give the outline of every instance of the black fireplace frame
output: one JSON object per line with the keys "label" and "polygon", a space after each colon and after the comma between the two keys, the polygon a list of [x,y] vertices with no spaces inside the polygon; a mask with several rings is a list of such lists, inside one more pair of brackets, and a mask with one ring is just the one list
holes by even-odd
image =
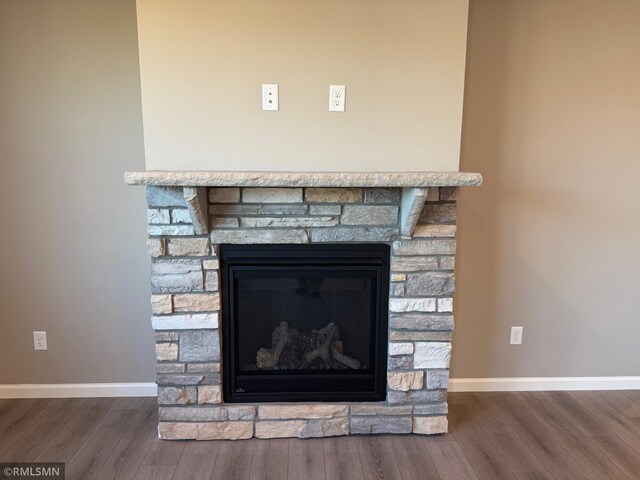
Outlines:
{"label": "black fireplace frame", "polygon": [[[390,248],[388,244],[302,244],[238,245],[224,244],[220,246],[220,288],[222,308],[222,351],[223,395],[224,401],[229,403],[248,402],[311,402],[348,401],[382,401],[386,399],[389,285],[390,277]],[[368,271],[375,282],[374,308],[375,322],[370,339],[375,361],[369,372],[351,371],[324,373],[316,371],[306,373],[256,372],[251,374],[243,373],[237,367],[235,308],[230,304],[234,296],[234,275],[242,269],[260,269],[260,267],[326,269],[356,272]],[[331,388],[324,390],[327,382],[331,383]]]}

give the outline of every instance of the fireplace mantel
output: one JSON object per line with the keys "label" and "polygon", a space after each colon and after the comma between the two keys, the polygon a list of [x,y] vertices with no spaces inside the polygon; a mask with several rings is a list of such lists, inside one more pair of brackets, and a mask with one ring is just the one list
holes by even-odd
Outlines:
{"label": "fireplace mantel", "polygon": [[190,187],[389,187],[447,187],[480,186],[483,178],[479,173],[459,172],[439,172],[417,171],[391,172],[303,172],[217,171],[213,170],[201,171],[189,171],[157,170],[155,171],[125,172],[125,182],[130,185],[173,186]]}
{"label": "fireplace mantel", "polygon": [[394,172],[300,172],[218,171],[214,170],[200,171],[186,171],[158,170],[139,172],[125,172],[125,182],[129,185],[136,185],[174,187],[183,187],[184,197],[197,234],[205,234],[209,232],[206,209],[206,187],[218,188],[229,187],[250,187],[371,188],[402,188],[400,227],[403,235],[412,235],[427,196],[427,188],[479,186],[483,180],[481,174],[466,172],[436,172],[416,171]]}

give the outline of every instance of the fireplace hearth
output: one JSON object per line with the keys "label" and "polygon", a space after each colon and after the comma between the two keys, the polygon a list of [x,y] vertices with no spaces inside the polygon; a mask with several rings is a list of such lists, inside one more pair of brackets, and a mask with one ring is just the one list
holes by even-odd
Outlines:
{"label": "fireplace hearth", "polygon": [[390,247],[385,244],[338,245],[221,245],[220,256],[223,331],[228,332],[223,341],[224,387],[224,401],[229,402],[381,401],[386,399],[386,370]]}

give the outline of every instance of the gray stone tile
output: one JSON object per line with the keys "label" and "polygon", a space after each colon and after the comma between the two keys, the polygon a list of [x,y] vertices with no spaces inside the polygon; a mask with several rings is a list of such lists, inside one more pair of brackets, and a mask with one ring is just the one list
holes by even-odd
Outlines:
{"label": "gray stone tile", "polygon": [[230,405],[226,406],[210,406],[188,407],[161,407],[159,410],[159,419],[162,421],[217,421],[240,420],[253,420],[256,416],[256,407],[252,406],[235,406]]}
{"label": "gray stone tile", "polygon": [[422,224],[438,224],[455,223],[456,219],[456,204],[436,204],[426,203],[419,218],[418,222]]}
{"label": "gray stone tile", "polygon": [[159,260],[152,263],[151,268],[151,287],[153,293],[165,293],[199,291],[203,290],[203,277],[200,260],[192,259],[173,259],[169,260]]}
{"label": "gray stone tile", "polygon": [[161,386],[158,389],[158,393],[157,400],[159,405],[184,405],[197,402],[197,388],[194,386],[165,387]]}
{"label": "gray stone tile", "polygon": [[410,416],[402,417],[395,416],[391,417],[377,416],[355,416],[351,418],[350,430],[352,434],[382,434],[386,433],[393,434],[398,434],[411,433],[412,429],[412,419]]}
{"label": "gray stone tile", "polygon": [[423,239],[417,240],[403,240],[394,242],[393,247],[394,254],[399,255],[451,255],[455,254],[456,244],[455,240],[451,239],[433,239],[431,240]]}
{"label": "gray stone tile", "polygon": [[245,203],[301,203],[303,200],[303,192],[302,188],[244,188],[242,191],[242,201]]}
{"label": "gray stone tile", "polygon": [[220,360],[220,355],[219,334],[217,330],[194,330],[192,331],[185,331],[181,333],[180,340],[180,361],[185,362],[208,362]]}
{"label": "gray stone tile", "polygon": [[224,243],[231,244],[292,244],[308,243],[309,239],[305,230],[301,229],[256,229],[240,230],[236,229],[230,230],[221,230],[213,230],[210,235],[212,243],[220,244]]}
{"label": "gray stone tile", "polygon": [[337,227],[328,229],[314,228],[310,229],[311,242],[315,243],[332,242],[355,242],[374,241],[385,242],[393,240],[399,233],[398,228],[386,227]]}
{"label": "gray stone tile", "polygon": [[406,286],[407,295],[414,296],[433,296],[452,295],[455,289],[454,273],[434,272],[428,272],[426,273],[412,273],[407,275]]}
{"label": "gray stone tile", "polygon": [[453,330],[454,326],[454,320],[452,315],[440,315],[420,313],[406,313],[402,314],[392,314],[390,317],[390,327],[393,329],[416,330]]}
{"label": "gray stone tile", "polygon": [[400,188],[366,188],[365,191],[365,203],[394,203],[396,204],[400,202]]}
{"label": "gray stone tile", "polygon": [[186,207],[186,203],[183,196],[183,191],[182,187],[160,186],[146,186],[146,195],[147,203],[150,208],[157,207]]}
{"label": "gray stone tile", "polygon": [[342,225],[396,225],[398,221],[398,207],[389,205],[344,205],[342,215],[340,221]]}

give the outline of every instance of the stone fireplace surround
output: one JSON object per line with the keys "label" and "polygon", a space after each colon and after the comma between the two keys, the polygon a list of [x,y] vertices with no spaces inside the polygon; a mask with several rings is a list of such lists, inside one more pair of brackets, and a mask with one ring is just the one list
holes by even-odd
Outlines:
{"label": "stone fireplace surround", "polygon": [[[395,433],[437,434],[447,432],[446,403],[453,322],[453,310],[456,207],[460,186],[480,186],[482,179],[479,174],[457,172],[390,172],[370,173],[348,172],[301,173],[289,172],[195,172],[149,171],[124,174],[128,185],[147,185],[148,252],[152,258],[151,281],[152,324],[155,331],[159,414],[159,436],[163,439],[229,439],[293,437],[305,438],[354,434]],[[386,402],[368,402],[225,404],[222,399],[220,349],[223,332],[219,327],[220,302],[218,253],[220,244],[297,244],[383,242],[392,246]]]}

